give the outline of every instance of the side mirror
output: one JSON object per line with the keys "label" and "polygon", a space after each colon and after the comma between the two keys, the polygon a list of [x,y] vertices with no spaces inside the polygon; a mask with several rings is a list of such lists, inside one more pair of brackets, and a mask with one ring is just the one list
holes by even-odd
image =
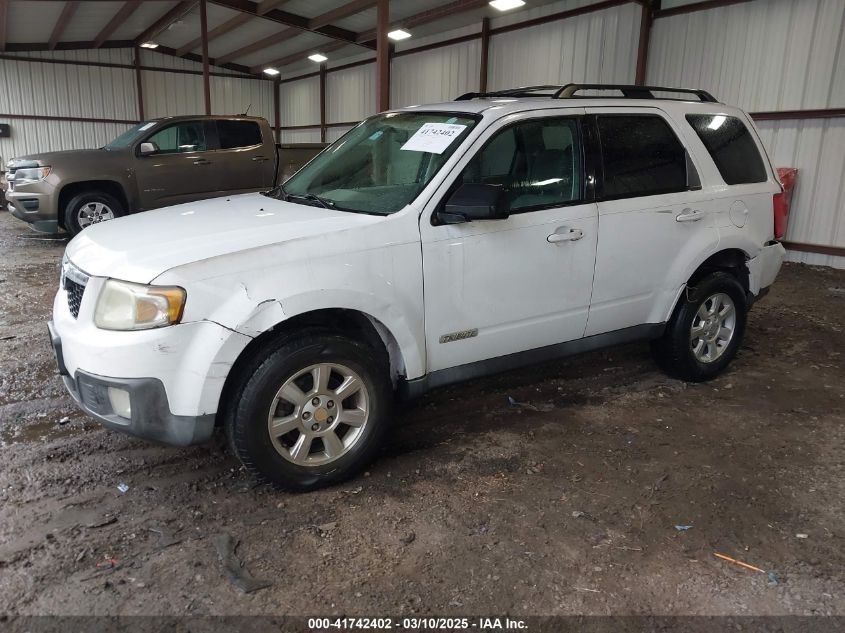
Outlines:
{"label": "side mirror", "polygon": [[463,184],[455,191],[446,203],[444,210],[438,213],[438,220],[444,224],[455,224],[477,220],[488,220],[505,219],[509,216],[509,212],[505,192],[501,185],[483,184]]}
{"label": "side mirror", "polygon": [[144,142],[140,144],[139,153],[142,156],[149,155],[155,153],[157,149],[155,144],[150,142]]}

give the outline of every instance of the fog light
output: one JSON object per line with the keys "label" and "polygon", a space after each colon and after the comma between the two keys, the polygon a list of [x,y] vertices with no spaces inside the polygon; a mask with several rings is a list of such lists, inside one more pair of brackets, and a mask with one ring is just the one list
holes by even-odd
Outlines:
{"label": "fog light", "polygon": [[129,392],[125,390],[112,387],[108,387],[108,396],[112,409],[116,415],[127,419],[131,419],[131,409]]}

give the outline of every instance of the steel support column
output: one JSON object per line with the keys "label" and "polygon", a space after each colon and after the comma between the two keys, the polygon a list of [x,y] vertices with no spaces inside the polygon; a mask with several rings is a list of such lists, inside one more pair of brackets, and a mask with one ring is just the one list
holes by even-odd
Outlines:
{"label": "steel support column", "polygon": [[378,0],[377,11],[376,50],[376,105],[379,112],[389,109],[390,105],[390,48],[387,36],[389,28],[389,0]]}
{"label": "steel support column", "polygon": [[211,115],[211,97],[210,90],[209,67],[208,40],[207,9],[207,0],[200,0],[201,45],[202,49],[203,83],[205,110],[205,114]]}
{"label": "steel support column", "polygon": [[142,122],[144,119],[144,104],[142,82],[142,73],[140,60],[141,50],[139,46],[134,46],[134,63],[136,83],[138,119]]}
{"label": "steel support column", "polygon": [[488,65],[489,51],[490,29],[490,19],[485,16],[482,20],[481,31],[481,37],[480,66],[479,93],[486,93],[488,85]]}

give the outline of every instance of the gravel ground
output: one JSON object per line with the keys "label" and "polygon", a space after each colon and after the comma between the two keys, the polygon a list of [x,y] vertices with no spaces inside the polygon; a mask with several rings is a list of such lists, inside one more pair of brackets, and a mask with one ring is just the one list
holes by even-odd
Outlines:
{"label": "gravel ground", "polygon": [[[692,385],[667,378],[653,366],[646,345],[631,345],[437,391],[402,411],[384,454],[366,474],[344,486],[304,495],[286,495],[252,483],[220,441],[187,450],[162,447],[104,430],[75,409],[57,375],[45,332],[64,241],[35,239],[22,224],[0,213],[0,598],[0,614],[201,614],[748,614],[845,614],[845,552],[843,537],[845,418],[844,316],[845,272],[787,264],[770,296],[752,310],[745,343],[731,369],[710,384]],[[225,576],[215,549],[216,538],[224,533],[239,543],[235,554],[252,576],[272,584],[250,594],[241,593]],[[716,551],[776,573],[779,581],[718,559]]]}

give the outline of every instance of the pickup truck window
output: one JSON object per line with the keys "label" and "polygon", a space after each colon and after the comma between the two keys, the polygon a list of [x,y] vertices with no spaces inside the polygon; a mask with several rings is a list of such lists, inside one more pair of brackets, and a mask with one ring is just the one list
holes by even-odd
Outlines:
{"label": "pickup truck window", "polygon": [[147,142],[153,143],[156,147],[156,153],[161,154],[186,153],[190,152],[203,151],[207,149],[204,126],[202,121],[181,121],[160,130],[148,138]]}
{"label": "pickup truck window", "polygon": [[220,149],[230,149],[253,146],[262,144],[261,130],[257,122],[252,121],[220,120],[216,122]]}
{"label": "pickup truck window", "polygon": [[321,199],[321,204],[344,210],[387,215],[401,210],[417,196],[466,137],[479,119],[474,115],[437,112],[389,113],[370,118],[342,137],[286,182],[283,189],[275,189],[270,195],[295,201]]}
{"label": "pickup truck window", "polygon": [[522,212],[572,203],[581,200],[581,155],[577,120],[570,118],[532,120],[507,127],[491,139],[476,155],[463,171],[459,184],[476,183],[502,185],[507,196],[510,213]]}

